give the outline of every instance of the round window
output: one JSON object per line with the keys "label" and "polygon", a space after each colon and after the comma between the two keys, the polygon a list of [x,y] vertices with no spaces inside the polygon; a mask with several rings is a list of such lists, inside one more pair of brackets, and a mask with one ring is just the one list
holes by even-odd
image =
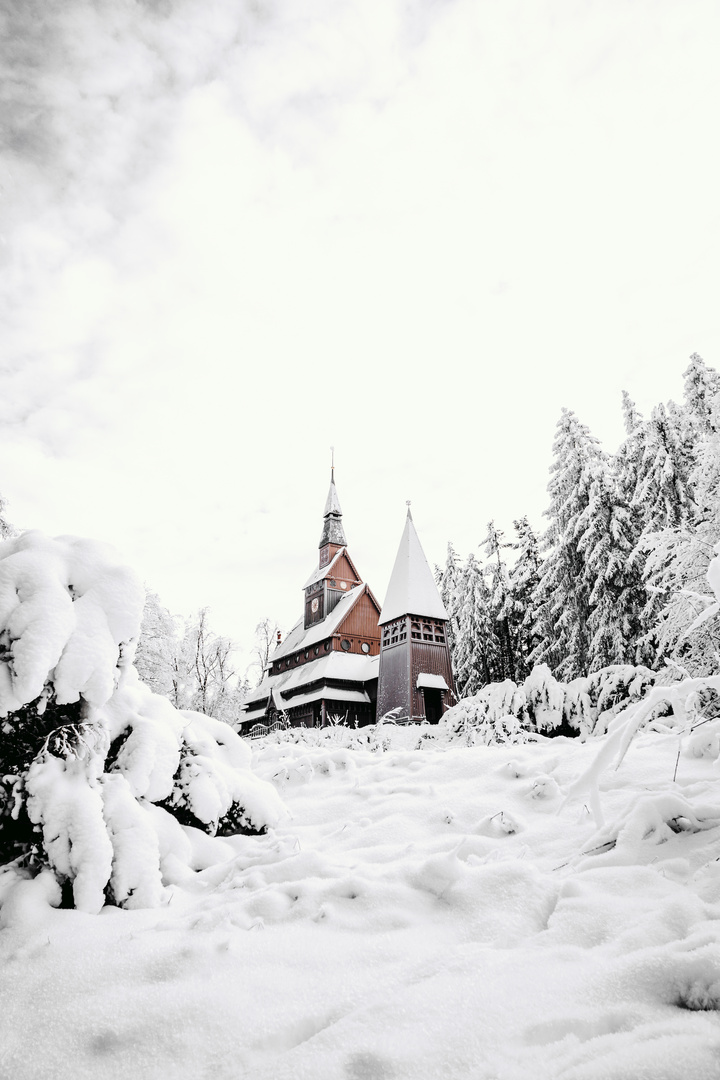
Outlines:
{"label": "round window", "polygon": [[319,655],[319,646],[315,646],[314,651],[313,649],[314,653],[315,656]]}
{"label": "round window", "polygon": [[306,650],[304,654],[304,657],[306,661],[309,657],[309,650]]}
{"label": "round window", "polygon": [[342,590],[346,590],[348,586],[346,581],[341,581],[340,583],[340,587]]}
{"label": "round window", "polygon": [[341,639],[341,648],[345,651],[350,651],[351,647],[351,642],[347,639]]}
{"label": "round window", "polygon": [[329,652],[331,647],[331,643],[327,640],[324,644],[324,651]]}
{"label": "round window", "polygon": [[361,648],[362,652],[366,654],[370,652],[370,645],[366,642],[361,643]]}

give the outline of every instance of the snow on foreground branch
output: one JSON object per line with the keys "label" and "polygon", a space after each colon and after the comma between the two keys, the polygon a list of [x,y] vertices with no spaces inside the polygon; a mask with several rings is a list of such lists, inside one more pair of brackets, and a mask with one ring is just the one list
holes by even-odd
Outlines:
{"label": "snow on foreground branch", "polygon": [[[604,824],[599,791],[600,778],[613,762],[619,768],[635,735],[651,720],[660,706],[669,706],[672,718],[672,726],[679,730],[680,739],[709,721],[701,717],[703,704],[708,698],[716,702],[720,696],[720,674],[701,678],[687,679],[671,686],[653,688],[642,700],[634,702],[618,713],[608,726],[606,738],[592,764],[568,789],[565,801],[588,794],[597,826]],[[720,764],[720,721],[715,716],[710,729],[694,736],[693,752],[700,756],[713,756],[716,767]],[[715,596],[715,602],[709,609],[713,615],[720,609],[720,554],[716,545],[716,553],[708,567],[707,580]],[[720,806],[716,815],[720,821]]]}
{"label": "snow on foreground branch", "polygon": [[[195,712],[181,712],[142,684],[132,663],[145,598],[142,584],[106,545],[71,537],[51,539],[34,530],[0,544],[0,859],[13,876],[33,876],[46,867],[56,879],[56,903],[62,886],[71,886],[75,907],[95,913],[108,901],[126,907],[155,906],[161,901],[164,885],[192,876],[192,870],[213,860],[212,842],[206,839],[200,857],[199,830],[213,837],[239,832],[261,832],[277,823],[284,809],[273,787],[250,773],[250,749],[227,725]],[[227,858],[225,846],[217,840],[217,858]]]}

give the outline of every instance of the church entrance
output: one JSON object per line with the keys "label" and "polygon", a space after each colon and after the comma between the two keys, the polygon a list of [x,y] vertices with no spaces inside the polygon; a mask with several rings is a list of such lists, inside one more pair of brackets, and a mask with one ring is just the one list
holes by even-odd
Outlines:
{"label": "church entrance", "polygon": [[425,714],[427,722],[433,724],[438,724],[443,712],[442,693],[440,689],[424,687],[423,693],[425,708]]}

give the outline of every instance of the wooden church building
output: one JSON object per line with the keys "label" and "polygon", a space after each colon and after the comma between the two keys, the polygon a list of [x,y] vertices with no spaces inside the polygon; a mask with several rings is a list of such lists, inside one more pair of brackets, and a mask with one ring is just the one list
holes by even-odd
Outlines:
{"label": "wooden church building", "polygon": [[303,615],[273,653],[259,685],[246,699],[241,717],[242,730],[285,717],[293,726],[323,726],[337,722],[362,726],[390,713],[395,719],[436,722],[456,700],[446,629],[447,615],[415,529],[409,507],[404,529],[382,610],[368,585],[361,579],[347,548],[333,467],[319,547],[318,564],[304,585]]}

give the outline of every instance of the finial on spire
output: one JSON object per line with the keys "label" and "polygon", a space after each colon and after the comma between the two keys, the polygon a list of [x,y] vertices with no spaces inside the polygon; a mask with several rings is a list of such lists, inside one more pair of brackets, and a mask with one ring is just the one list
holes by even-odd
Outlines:
{"label": "finial on spire", "polygon": [[412,521],[412,516],[410,508],[411,506],[411,500],[406,500],[406,504],[408,509],[407,512],[407,517],[411,519]]}
{"label": "finial on spire", "polygon": [[331,448],[331,481],[334,482],[334,445],[331,445],[330,450]]}

